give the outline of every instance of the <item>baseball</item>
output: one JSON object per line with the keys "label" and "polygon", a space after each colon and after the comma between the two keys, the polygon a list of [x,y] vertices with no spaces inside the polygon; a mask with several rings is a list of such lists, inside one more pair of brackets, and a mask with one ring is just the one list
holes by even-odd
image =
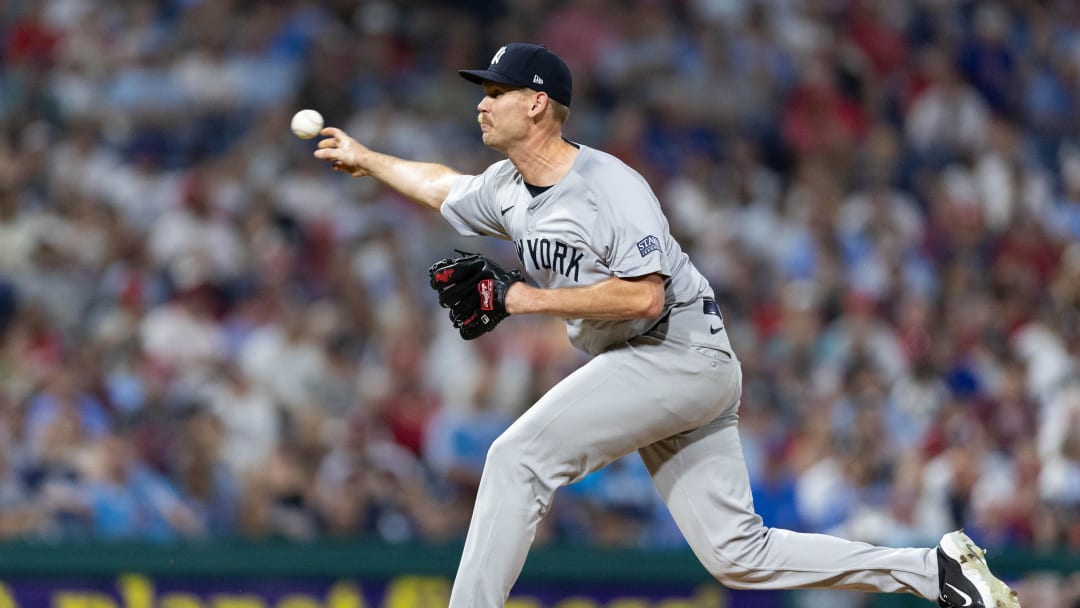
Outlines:
{"label": "baseball", "polygon": [[302,109],[294,114],[291,121],[291,131],[298,137],[302,139],[310,139],[316,136],[322,129],[324,125],[324,119],[318,111],[311,109]]}

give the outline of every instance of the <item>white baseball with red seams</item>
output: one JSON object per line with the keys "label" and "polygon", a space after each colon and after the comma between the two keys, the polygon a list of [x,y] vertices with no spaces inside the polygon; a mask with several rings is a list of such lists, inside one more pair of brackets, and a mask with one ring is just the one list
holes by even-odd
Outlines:
{"label": "white baseball with red seams", "polygon": [[293,133],[298,137],[305,140],[314,138],[324,128],[324,120],[321,114],[317,111],[313,109],[302,109],[294,114],[291,120],[290,127]]}

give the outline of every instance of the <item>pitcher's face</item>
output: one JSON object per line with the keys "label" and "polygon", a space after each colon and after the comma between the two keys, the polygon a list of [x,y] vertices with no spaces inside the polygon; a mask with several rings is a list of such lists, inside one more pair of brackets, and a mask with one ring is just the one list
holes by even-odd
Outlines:
{"label": "pitcher's face", "polygon": [[512,147],[515,142],[520,141],[526,136],[530,124],[529,111],[532,106],[536,92],[530,89],[486,81],[483,85],[486,96],[477,105],[478,115],[477,119],[481,129],[484,144],[499,151],[504,151]]}

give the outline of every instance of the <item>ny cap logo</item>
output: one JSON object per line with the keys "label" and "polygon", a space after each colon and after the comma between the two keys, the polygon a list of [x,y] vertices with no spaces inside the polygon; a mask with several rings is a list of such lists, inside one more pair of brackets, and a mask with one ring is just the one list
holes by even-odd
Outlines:
{"label": "ny cap logo", "polygon": [[498,64],[501,58],[506,51],[506,46],[502,46],[495,54],[491,60],[491,65]]}

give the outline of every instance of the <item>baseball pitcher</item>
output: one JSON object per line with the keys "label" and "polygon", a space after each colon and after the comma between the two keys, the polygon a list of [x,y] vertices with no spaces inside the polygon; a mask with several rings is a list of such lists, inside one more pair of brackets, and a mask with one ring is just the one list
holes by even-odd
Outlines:
{"label": "baseball pitcher", "polygon": [[429,268],[430,284],[464,339],[472,339],[496,328],[507,315],[542,313],[564,318],[571,343],[594,356],[526,411],[490,448],[450,602],[452,608],[493,608],[503,606],[556,490],[635,450],[641,455],[659,492],[698,558],[721,583],[734,588],[828,588],[911,593],[953,608],[1019,608],[1015,593],[990,573],[981,549],[960,531],[945,534],[937,548],[883,548],[822,535],[766,528],[755,513],[737,430],[742,375],[711,288],[673,238],[656,197],[641,175],[608,153],[566,140],[561,133],[571,105],[572,80],[566,64],[545,46],[513,42],[498,49],[486,69],[460,71],[461,76],[484,87],[477,111],[484,144],[506,156],[479,175],[463,175],[440,164],[411,161],[374,152],[338,128],[326,127],[314,156],[353,176],[371,176],[442,215],[461,235],[488,235],[512,241],[531,286],[517,270],[505,271],[478,253],[440,260]]}

